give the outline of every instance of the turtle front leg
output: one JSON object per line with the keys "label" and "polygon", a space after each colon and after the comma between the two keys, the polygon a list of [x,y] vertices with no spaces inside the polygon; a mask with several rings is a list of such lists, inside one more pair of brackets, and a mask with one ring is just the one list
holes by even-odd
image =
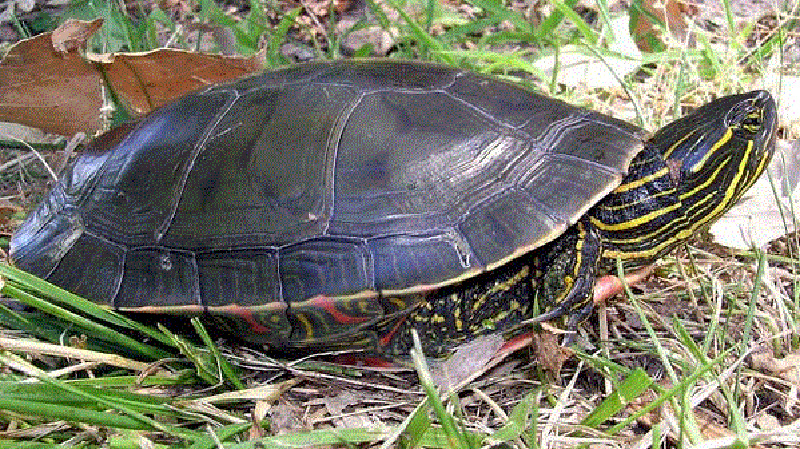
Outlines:
{"label": "turtle front leg", "polygon": [[538,260],[538,276],[534,276],[539,304],[546,311],[530,321],[541,322],[568,316],[567,328],[573,332],[578,324],[587,318],[593,309],[593,293],[598,265],[602,249],[597,231],[586,219],[582,219],[558,239],[550,244]]}

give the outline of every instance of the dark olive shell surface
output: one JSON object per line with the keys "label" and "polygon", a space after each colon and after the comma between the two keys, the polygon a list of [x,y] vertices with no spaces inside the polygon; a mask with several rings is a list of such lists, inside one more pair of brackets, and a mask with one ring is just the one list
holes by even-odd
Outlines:
{"label": "dark olive shell surface", "polygon": [[643,131],[628,123],[558,101],[496,79],[453,68],[414,62],[367,61],[313,63],[263,73],[187,95],[95,145],[68,168],[46,201],[28,219],[12,241],[12,259],[19,266],[94,301],[132,311],[230,310],[267,315],[277,342],[292,338],[284,325],[294,305],[309,307],[356,299],[365,316],[381,315],[380,307],[370,310],[370,298],[394,296],[422,297],[424,293],[499,266],[556,238],[621,181],[632,158],[643,148]]}

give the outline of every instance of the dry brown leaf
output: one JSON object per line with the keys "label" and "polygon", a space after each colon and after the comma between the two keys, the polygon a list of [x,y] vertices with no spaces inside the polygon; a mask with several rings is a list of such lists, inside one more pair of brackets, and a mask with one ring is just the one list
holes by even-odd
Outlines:
{"label": "dry brown leaf", "polygon": [[278,435],[295,432],[298,430],[307,430],[303,420],[304,412],[301,408],[292,404],[284,403],[280,403],[272,406],[268,413],[271,423],[270,428],[274,434]]}
{"label": "dry brown leaf", "polygon": [[[355,52],[367,45],[372,46],[373,52],[378,55],[385,56],[396,43],[396,39],[392,32],[386,30],[381,27],[366,27],[343,33],[344,36],[341,42],[342,47],[350,51]],[[345,26],[353,27],[356,24],[349,21],[342,20],[339,26],[340,30],[346,30]]]}
{"label": "dry brown leaf", "polygon": [[[203,54],[171,49],[159,49],[151,52],[93,56],[86,59],[75,50],[61,53],[54,49],[55,39],[51,34],[44,34],[17,43],[0,63],[0,121],[19,123],[57,134],[70,135],[80,131],[96,131],[102,129],[101,110],[103,103],[101,68],[105,71],[111,88],[134,114],[143,114],[180,96],[204,86],[237,78],[259,69],[261,65],[256,58],[240,58]],[[67,42],[77,42],[75,35],[85,33],[88,28],[76,31],[70,37],[67,30],[61,42],[68,47]]]}
{"label": "dry brown leaf", "polygon": [[262,424],[271,406],[268,401],[257,401],[254,406],[251,414],[254,425],[250,427],[248,434],[250,440],[261,438],[268,436],[266,429]]}
{"label": "dry brown leaf", "polygon": [[[643,0],[642,5],[647,12],[665,22],[672,36],[681,41],[685,40],[687,29],[687,24],[684,17],[696,14],[696,7],[683,2],[679,0],[667,0],[663,3],[662,0]],[[661,30],[656,28],[649,18],[643,14],[639,14],[636,21],[633,35],[640,50],[650,52],[656,50],[655,43],[661,41],[660,36]]]}
{"label": "dry brown leaf", "polygon": [[108,354],[90,350],[80,349],[40,342],[10,338],[0,337],[0,349],[38,355],[43,354],[89,361],[95,361],[112,366],[120,367],[130,369],[136,371],[143,371],[148,369],[148,364],[129,359],[118,355]]}
{"label": "dry brown leaf", "polygon": [[338,428],[373,428],[381,423],[378,418],[372,414],[356,413],[346,413],[346,409],[350,408],[355,411],[364,408],[365,395],[361,392],[353,390],[343,389],[338,394],[331,396],[326,396],[322,398],[325,410],[330,417],[324,419],[333,419],[334,425]]}
{"label": "dry brown leaf", "polygon": [[192,12],[192,6],[190,5],[188,0],[159,0],[157,1],[159,8],[165,11],[180,11],[184,13]]}
{"label": "dry brown leaf", "polygon": [[360,404],[363,398],[355,394],[355,392],[351,390],[341,390],[339,393],[333,396],[326,396],[322,398],[322,402],[330,415],[341,415],[347,407]]}
{"label": "dry brown leaf", "polygon": [[8,220],[8,217],[13,214],[24,210],[19,206],[12,203],[6,199],[0,199],[0,220]]}
{"label": "dry brown leaf", "polygon": [[755,422],[759,429],[763,431],[775,431],[780,430],[782,426],[777,418],[773,415],[765,413],[758,414],[755,419]]}
{"label": "dry brown leaf", "polygon": [[43,34],[33,38],[21,41],[12,47],[0,64],[0,121],[19,123],[45,130],[52,133],[69,135],[79,130],[100,130],[101,84],[100,78],[94,67],[83,59],[77,52],[59,53],[53,48],[50,34]]}
{"label": "dry brown leaf", "polygon": [[572,350],[559,344],[559,336],[550,332],[538,332],[533,334],[534,350],[536,355],[535,359],[538,360],[542,368],[548,375],[552,379],[558,379],[560,376],[560,371],[564,362],[570,358],[573,354]]}
{"label": "dry brown leaf", "polygon": [[161,49],[143,53],[127,53],[97,57],[93,60],[103,63],[109,82],[128,108],[137,114],[144,114],[176,98],[205,86],[238,78],[259,69],[262,65],[254,58],[243,58],[197,53],[173,49]]}
{"label": "dry brown leaf", "polygon": [[[646,426],[651,427],[657,424],[664,426],[671,441],[678,442],[681,437],[680,420],[669,405],[665,404],[641,416],[637,421]],[[736,436],[731,430],[716,421],[713,416],[701,409],[695,408],[693,412],[693,417],[705,439],[712,440]],[[659,394],[649,388],[640,396],[629,402],[626,408],[631,413],[636,412],[658,399]],[[673,388],[669,381],[664,380],[658,383],[665,389]],[[753,449],[763,449],[762,445],[752,445]]]}
{"label": "dry brown leaf", "polygon": [[771,351],[757,353],[752,354],[752,368],[762,370],[777,376],[786,381],[794,384],[800,386],[800,354],[790,354],[783,358],[775,358]]}
{"label": "dry brown leaf", "polygon": [[446,391],[456,387],[479,372],[486,369],[490,360],[504,344],[504,338],[498,334],[488,334],[474,339],[459,346],[452,356],[439,366],[431,365],[431,371],[434,383]]}
{"label": "dry brown leaf", "polygon": [[87,21],[72,19],[66,21],[51,33],[52,45],[55,50],[61,53],[66,53],[78,50],[84,48],[88,39],[103,25],[103,19],[99,18],[92,21]]}
{"label": "dry brown leaf", "polygon": [[53,433],[62,431],[72,428],[71,424],[64,421],[54,421],[20,429],[8,428],[0,431],[0,438],[19,439],[27,438],[32,439],[41,439]]}
{"label": "dry brown leaf", "polygon": [[205,396],[199,400],[193,400],[187,402],[197,401],[212,404],[222,404],[238,402],[257,401],[265,401],[269,403],[277,401],[283,393],[293,386],[300,382],[300,378],[294,378],[286,381],[261,385],[256,387],[217,394],[209,396]]}

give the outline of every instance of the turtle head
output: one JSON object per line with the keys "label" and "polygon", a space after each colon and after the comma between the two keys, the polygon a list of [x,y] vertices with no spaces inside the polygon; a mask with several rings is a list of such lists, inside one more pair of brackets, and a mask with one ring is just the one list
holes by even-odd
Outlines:
{"label": "turtle head", "polygon": [[656,132],[650,143],[661,151],[691,224],[695,220],[705,223],[711,222],[732,206],[760,175],[768,164],[774,151],[777,122],[776,103],[767,91],[755,91],[723,97],[707,104]]}

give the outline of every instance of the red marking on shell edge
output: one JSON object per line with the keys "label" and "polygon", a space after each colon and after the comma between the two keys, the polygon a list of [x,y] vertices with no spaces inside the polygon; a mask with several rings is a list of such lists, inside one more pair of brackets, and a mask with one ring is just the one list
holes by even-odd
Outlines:
{"label": "red marking on shell edge", "polygon": [[505,342],[501,348],[496,352],[501,353],[511,353],[516,351],[531,344],[533,340],[533,332],[526,332],[528,333],[521,334],[514,337]]}
{"label": "red marking on shell edge", "polygon": [[407,316],[402,316],[396,323],[391,330],[378,340],[379,346],[384,346],[388,345],[391,340],[394,336],[398,330],[400,326],[405,320]]}
{"label": "red marking on shell edge", "polygon": [[253,314],[251,310],[247,308],[236,305],[231,305],[226,308],[228,312],[243,319],[250,326],[250,330],[255,333],[262,334],[266,333],[270,330],[261,324],[255,319]]}
{"label": "red marking on shell edge", "polygon": [[321,308],[331,315],[338,323],[347,324],[358,324],[366,321],[370,319],[369,317],[358,317],[347,315],[336,309],[335,301],[326,296],[317,296],[309,300],[309,303],[313,305]]}

